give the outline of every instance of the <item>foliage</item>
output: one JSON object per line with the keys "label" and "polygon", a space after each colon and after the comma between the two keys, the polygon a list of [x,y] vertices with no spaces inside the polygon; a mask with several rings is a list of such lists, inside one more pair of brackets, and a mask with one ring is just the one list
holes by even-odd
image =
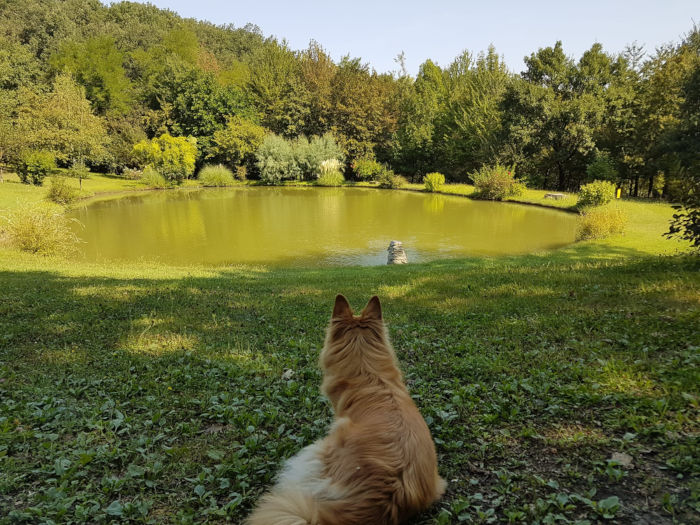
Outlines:
{"label": "foliage", "polygon": [[24,205],[10,212],[4,219],[5,224],[4,228],[10,245],[16,249],[34,254],[45,255],[66,255],[74,251],[78,239],[71,229],[71,223],[76,221],[67,218],[63,213],[63,209],[52,204],[47,203],[35,205]]}
{"label": "foliage", "polygon": [[83,160],[76,160],[72,165],[65,173],[67,177],[75,178],[81,180],[86,179],[90,177],[90,171]]}
{"label": "foliage", "polygon": [[579,192],[578,201],[578,207],[596,206],[600,206],[611,202],[615,197],[616,187],[614,183],[606,180],[596,180],[588,184],[582,186]]}
{"label": "foliage", "polygon": [[300,179],[302,174],[297,164],[294,149],[291,142],[278,135],[271,134],[266,136],[256,154],[256,165],[259,171],[261,181],[267,184],[277,184],[286,179]]}
{"label": "foliage", "polygon": [[586,171],[587,177],[589,181],[609,181],[614,183],[618,181],[619,175],[614,162],[608,152],[599,152],[594,158],[592,162],[588,164]]}
{"label": "foliage", "polygon": [[139,169],[127,168],[125,168],[122,173],[122,177],[128,180],[138,180],[142,177],[143,171]]}
{"label": "foliage", "polygon": [[436,172],[426,174],[423,180],[426,191],[431,192],[436,192],[440,191],[445,182],[445,177],[443,174]]}
{"label": "foliage", "polygon": [[342,162],[335,158],[331,158],[321,162],[318,172],[318,176],[315,183],[320,186],[341,186],[345,180],[341,170],[343,166]]}
{"label": "foliage", "polygon": [[361,180],[372,181],[376,180],[377,176],[385,169],[384,166],[373,158],[363,157],[354,160],[352,164],[352,168],[357,178]]}
{"label": "foliage", "polygon": [[342,150],[335,140],[332,134],[327,133],[322,136],[317,136],[313,137],[309,140],[303,136],[296,139],[293,144],[293,148],[296,162],[304,180],[313,180],[319,176],[322,162],[329,160],[334,160],[341,164],[345,158]]}
{"label": "foliage", "polygon": [[103,114],[109,111],[117,113],[125,113],[129,108],[132,102],[132,87],[123,66],[125,58],[122,52],[118,50],[112,37],[106,36],[94,36],[82,42],[68,41],[63,43],[57,53],[51,56],[50,62],[55,71],[69,71],[86,90],[86,95],[97,112]]}
{"label": "foliage", "polygon": [[512,197],[520,195],[524,189],[524,184],[516,180],[513,167],[506,167],[499,164],[492,166],[483,166],[478,170],[470,174],[471,178],[476,190],[475,197],[488,200],[502,200],[508,197]]}
{"label": "foliage", "polygon": [[137,143],[133,148],[134,154],[142,166],[146,167],[150,166],[166,178],[169,182],[180,183],[194,172],[197,151],[195,138],[189,137],[174,137],[168,134],[164,134],[159,137]]}
{"label": "foliage", "polygon": [[340,171],[334,170],[336,171],[331,170],[322,172],[316,180],[315,184],[319,186],[342,186],[345,180],[343,175]]}
{"label": "foliage", "polygon": [[669,229],[665,236],[670,237],[677,237],[689,241],[696,252],[700,253],[700,174],[695,173],[693,174],[686,174],[687,179],[684,184],[684,192],[679,204],[674,206],[676,213],[674,213]]}
{"label": "foliage", "polygon": [[320,163],[318,171],[318,176],[326,175],[330,173],[340,173],[343,167],[343,163],[339,160],[335,158],[327,159]]}
{"label": "foliage", "polygon": [[383,169],[382,171],[376,179],[380,188],[394,189],[398,189],[404,186],[407,182],[405,178],[401,176],[394,173],[393,170],[387,169]]}
{"label": "foliage", "polygon": [[214,132],[212,143],[208,156],[210,158],[224,163],[232,168],[242,165],[252,165],[255,153],[263,142],[266,132],[265,128],[238,116],[233,116],[227,120],[226,126],[222,129]]}
{"label": "foliage", "polygon": [[627,218],[624,212],[617,206],[611,205],[609,206],[601,206],[587,209],[581,212],[577,233],[577,240],[598,239],[607,237],[614,234],[619,234],[624,232],[627,222]]}
{"label": "foliage", "polygon": [[105,145],[108,140],[104,124],[101,119],[93,114],[83,89],[69,75],[61,74],[55,78],[52,88],[48,93],[36,92],[24,88],[18,91],[18,106],[14,116],[14,125],[17,136],[21,138],[24,148],[51,150],[58,161],[69,164],[78,159],[84,159],[88,162],[99,163],[105,156]]}
{"label": "foliage", "polygon": [[54,154],[48,151],[38,150],[26,150],[20,154],[16,164],[15,169],[21,181],[26,184],[42,185],[44,178],[56,170],[56,164]]}
{"label": "foliage", "polygon": [[140,181],[145,184],[150,188],[155,189],[163,189],[169,187],[169,181],[152,166],[148,165],[142,172],[140,176]]}
{"label": "foliage", "polygon": [[78,196],[78,192],[73,186],[69,185],[65,177],[55,176],[50,178],[50,185],[46,195],[47,199],[57,204],[66,205],[70,204],[76,200]]}
{"label": "foliage", "polygon": [[200,171],[198,175],[198,179],[203,186],[210,187],[219,187],[230,186],[235,183],[233,173],[223,165],[219,164],[220,165],[205,165]]}

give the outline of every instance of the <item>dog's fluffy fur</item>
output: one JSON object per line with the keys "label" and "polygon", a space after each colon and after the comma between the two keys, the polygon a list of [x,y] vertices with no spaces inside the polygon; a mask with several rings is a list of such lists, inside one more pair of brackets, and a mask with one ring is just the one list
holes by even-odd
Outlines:
{"label": "dog's fluffy fur", "polygon": [[324,375],[322,390],[331,402],[335,413],[335,419],[328,436],[307,447],[288,461],[271,491],[263,497],[248,520],[248,525],[396,525],[431,505],[443,495],[446,484],[438,475],[435,448],[428,428],[405,387],[382,317],[379,299],[374,296],[359,316],[354,316],[346,299],[338,294],[320,360]]}

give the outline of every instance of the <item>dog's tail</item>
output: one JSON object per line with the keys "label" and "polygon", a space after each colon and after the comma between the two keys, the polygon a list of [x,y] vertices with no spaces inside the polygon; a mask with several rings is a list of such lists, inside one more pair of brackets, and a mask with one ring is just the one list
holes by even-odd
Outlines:
{"label": "dog's tail", "polygon": [[311,494],[295,490],[288,490],[274,491],[267,494],[261,499],[257,507],[248,519],[245,525],[319,525],[319,515],[318,503]]}

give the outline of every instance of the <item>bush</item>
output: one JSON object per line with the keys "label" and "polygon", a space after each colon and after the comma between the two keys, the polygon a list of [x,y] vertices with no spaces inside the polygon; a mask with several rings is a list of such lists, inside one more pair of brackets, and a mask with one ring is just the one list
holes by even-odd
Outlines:
{"label": "bush", "polygon": [[212,142],[207,157],[215,161],[219,161],[233,167],[243,164],[248,164],[252,163],[255,153],[265,139],[266,132],[265,128],[239,116],[234,116],[229,118],[225,127],[214,132]]}
{"label": "bush", "polygon": [[292,143],[296,164],[301,173],[301,178],[308,180],[312,180],[320,176],[320,167],[323,162],[331,159],[338,161],[338,165],[337,171],[341,171],[344,158],[343,151],[329,132],[321,136],[316,136],[308,140],[303,136],[298,138]]}
{"label": "bush", "polygon": [[592,181],[596,180],[617,181],[619,177],[615,163],[607,152],[599,152],[591,163],[587,167],[586,171],[588,180]]}
{"label": "bush", "polygon": [[202,185],[206,187],[224,187],[233,185],[235,182],[232,171],[220,164],[215,166],[209,165],[203,167],[200,171],[198,176]]}
{"label": "bush", "polygon": [[150,166],[171,182],[181,183],[183,179],[189,177],[194,171],[197,152],[196,139],[189,137],[174,137],[168,134],[164,134],[159,137],[139,142],[133,148],[134,155],[144,168]]}
{"label": "bush", "polygon": [[627,218],[623,211],[617,206],[609,206],[603,207],[591,208],[582,212],[579,219],[579,223],[577,233],[577,240],[596,239],[604,238],[610,235],[615,234],[623,233],[627,222]]}
{"label": "bush", "polygon": [[345,181],[344,177],[342,173],[338,171],[332,172],[321,174],[315,182],[316,185],[321,186],[341,186]]}
{"label": "bush", "polygon": [[615,197],[616,186],[612,182],[597,180],[582,186],[580,190],[577,205],[581,207],[600,206],[608,203],[614,199]]}
{"label": "bush", "polygon": [[48,200],[58,204],[65,205],[69,204],[75,201],[78,195],[77,189],[69,185],[65,177],[59,177],[55,176],[50,178],[50,185],[46,196]]}
{"label": "bush", "polygon": [[236,179],[242,182],[247,180],[247,167],[245,166],[237,166],[236,169],[235,175]]}
{"label": "bush", "polygon": [[365,157],[366,158],[360,158],[355,160],[352,165],[355,175],[358,179],[368,181],[374,181],[384,171],[385,167],[374,159]]}
{"label": "bush", "polygon": [[425,189],[429,192],[435,192],[439,191],[445,182],[445,177],[442,173],[434,172],[433,173],[429,173],[424,177],[423,181],[425,185]]}
{"label": "bush", "polygon": [[162,189],[168,187],[168,181],[158,172],[152,167],[148,166],[143,171],[141,178],[141,182],[145,183],[149,188],[158,189]]}
{"label": "bush", "polygon": [[32,253],[44,255],[66,255],[75,250],[78,239],[71,229],[70,224],[78,221],[66,218],[61,208],[47,203],[39,205],[21,207],[15,210],[5,217],[5,228],[9,244],[16,249]]}
{"label": "bush", "polygon": [[69,177],[79,179],[88,179],[90,176],[90,172],[86,165],[84,161],[80,160],[74,162],[70,169],[67,170],[66,175]]}
{"label": "bush", "polygon": [[26,184],[42,185],[44,178],[56,170],[56,164],[54,154],[48,151],[40,150],[32,150],[21,153],[18,161],[16,165],[16,172],[21,181]]}
{"label": "bush", "polygon": [[285,179],[301,179],[301,171],[297,166],[292,143],[277,135],[269,134],[264,140],[257,152],[256,156],[257,160],[256,164],[259,170],[261,181],[267,184],[278,184]]}
{"label": "bush", "polygon": [[142,170],[131,168],[125,168],[122,173],[122,177],[129,180],[138,180],[142,178],[143,172]]}
{"label": "bush", "polygon": [[377,178],[377,180],[379,183],[379,187],[384,188],[396,189],[400,188],[406,184],[406,179],[399,175],[396,175],[392,170],[388,169],[384,169]]}
{"label": "bush", "polygon": [[473,172],[470,176],[476,189],[474,197],[489,200],[502,200],[508,197],[521,195],[524,190],[525,185],[514,178],[514,169],[505,167],[498,164],[494,166],[483,166],[477,171]]}

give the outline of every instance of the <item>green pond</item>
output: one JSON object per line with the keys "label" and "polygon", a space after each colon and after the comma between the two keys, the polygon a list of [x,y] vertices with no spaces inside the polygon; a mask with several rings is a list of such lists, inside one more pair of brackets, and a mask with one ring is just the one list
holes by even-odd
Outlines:
{"label": "green pond", "polygon": [[76,233],[81,239],[81,257],[93,261],[158,261],[170,264],[190,264],[219,265],[259,263],[291,266],[366,265],[386,265],[388,244],[392,240],[402,241],[410,263],[449,257],[517,254],[557,248],[575,241],[576,216],[559,211],[526,205],[477,201],[462,197],[364,188],[240,187],[223,189],[159,191],[94,202],[70,212],[82,225],[76,225]]}

